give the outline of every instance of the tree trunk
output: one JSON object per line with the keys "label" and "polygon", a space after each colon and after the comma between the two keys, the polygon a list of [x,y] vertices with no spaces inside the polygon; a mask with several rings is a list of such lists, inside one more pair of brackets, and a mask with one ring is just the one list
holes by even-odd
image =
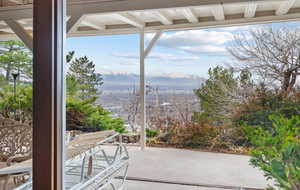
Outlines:
{"label": "tree trunk", "polygon": [[282,85],[282,90],[283,92],[287,92],[289,88],[291,79],[292,72],[285,72],[284,75],[284,77]]}
{"label": "tree trunk", "polygon": [[290,92],[293,88],[296,82],[298,74],[296,73],[299,71],[294,71],[296,72],[293,72],[291,77],[293,78],[291,80],[288,87],[287,92]]}
{"label": "tree trunk", "polygon": [[8,62],[6,69],[6,77],[5,77],[7,82],[9,82],[11,72],[11,68],[9,63]]}

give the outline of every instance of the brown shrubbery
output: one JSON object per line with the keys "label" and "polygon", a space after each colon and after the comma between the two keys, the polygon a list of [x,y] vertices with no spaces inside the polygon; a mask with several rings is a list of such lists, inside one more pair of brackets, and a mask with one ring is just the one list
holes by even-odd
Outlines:
{"label": "brown shrubbery", "polygon": [[218,135],[218,129],[206,124],[199,124],[191,122],[187,123],[184,127],[179,122],[175,122],[173,126],[166,128],[163,129],[164,133],[169,135],[169,138],[166,138],[166,142],[167,144],[175,146],[184,148],[187,147],[193,148],[202,147],[208,147],[212,145],[212,140],[216,138]]}
{"label": "brown shrubbery", "polygon": [[[169,122],[168,126],[159,125],[160,134],[153,140],[149,143],[154,146],[157,145],[170,146],[178,148],[186,148],[199,149],[209,151],[223,152],[238,153],[246,153],[248,149],[245,137],[243,132],[240,128],[224,126],[214,126],[210,124],[206,123],[198,123],[190,121],[190,122],[184,124],[179,121],[173,121]],[[165,123],[163,120],[160,124]]]}

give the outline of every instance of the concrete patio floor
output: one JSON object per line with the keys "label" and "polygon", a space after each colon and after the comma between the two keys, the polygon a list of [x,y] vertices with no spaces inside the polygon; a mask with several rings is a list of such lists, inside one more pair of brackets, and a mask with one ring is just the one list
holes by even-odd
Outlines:
{"label": "concrete patio floor", "polygon": [[[131,190],[199,190],[205,189],[209,190],[226,189],[236,189],[240,187],[262,189],[267,187],[269,182],[265,180],[263,173],[249,165],[249,156],[215,153],[201,152],[189,150],[166,148],[148,148],[142,152],[139,147],[127,147],[130,155],[130,165],[128,173],[128,180],[126,189]],[[146,182],[148,181],[155,181],[153,182]],[[186,184],[184,185],[177,185],[179,184]]]}

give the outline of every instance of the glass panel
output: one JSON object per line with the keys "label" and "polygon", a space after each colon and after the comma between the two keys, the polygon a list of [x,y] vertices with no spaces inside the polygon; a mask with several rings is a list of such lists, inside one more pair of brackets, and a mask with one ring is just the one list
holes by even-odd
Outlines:
{"label": "glass panel", "polygon": [[[131,162],[126,188],[131,190],[176,189],[264,189],[277,183],[282,187],[299,185],[298,173],[299,158],[299,80],[299,22],[282,23],[248,26],[230,26],[243,23],[280,20],[295,17],[300,3],[258,2],[250,5],[232,1],[218,5],[204,5],[153,10],[158,1],[153,1],[153,5],[148,5],[152,10],[142,10],[143,2],[138,5],[139,10],[133,10],[135,5],[129,8],[124,4],[132,1],[89,1],[71,0],[69,5],[68,26],[68,41],[67,74],[66,153],[67,157],[65,185],[67,189],[121,189],[127,172],[129,152]],[[160,29],[177,29],[182,31],[164,31],[154,51],[144,60],[142,55],[150,49],[159,35],[142,34],[139,42],[138,32],[155,32]],[[139,151],[141,126],[145,126],[148,146],[145,151]],[[145,101],[141,99],[143,86],[143,69],[146,69]],[[229,24],[227,28],[217,28],[203,29],[204,27],[223,26]],[[146,104],[145,116],[140,107]],[[165,6],[173,1],[163,1]],[[115,132],[127,132],[121,135]],[[82,10],[86,11],[82,17]]]}

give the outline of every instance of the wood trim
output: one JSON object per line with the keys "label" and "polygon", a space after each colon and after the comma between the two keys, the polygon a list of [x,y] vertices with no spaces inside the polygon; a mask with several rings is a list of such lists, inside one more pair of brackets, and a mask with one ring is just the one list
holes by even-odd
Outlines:
{"label": "wood trim", "polygon": [[64,50],[65,28],[64,13],[65,15],[65,0],[45,0],[41,1],[34,1],[34,46],[33,50],[34,54],[33,92],[33,190],[63,190],[63,166],[64,161],[63,152],[64,112],[65,103],[64,102],[64,68]]}

